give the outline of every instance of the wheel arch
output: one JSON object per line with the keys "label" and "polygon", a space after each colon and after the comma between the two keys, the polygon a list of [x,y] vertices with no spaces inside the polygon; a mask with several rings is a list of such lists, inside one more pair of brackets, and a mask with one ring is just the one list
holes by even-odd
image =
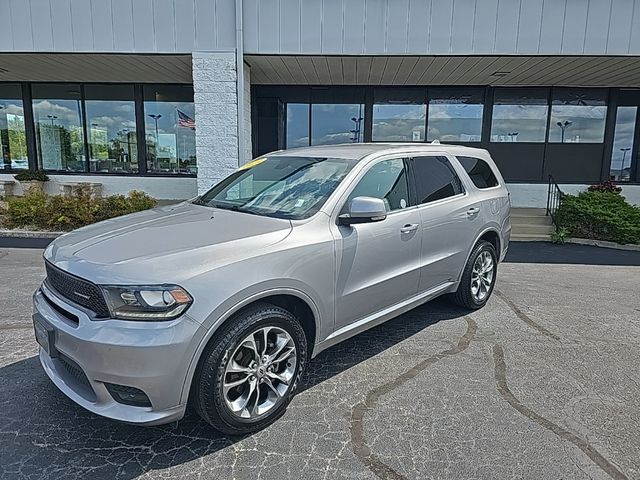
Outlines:
{"label": "wheel arch", "polygon": [[479,241],[484,240],[489,241],[496,249],[496,255],[499,262],[502,243],[499,231],[496,226],[491,225],[481,230],[471,244],[467,252],[464,263],[463,263],[458,275],[458,282],[460,281],[462,274],[471,254]]}
{"label": "wheel arch", "polygon": [[249,296],[224,312],[219,318],[207,331],[201,340],[190,362],[188,372],[183,385],[181,396],[181,405],[187,402],[196,370],[202,359],[202,355],[209,343],[215,339],[217,333],[237,314],[257,303],[266,302],[286,309],[299,318],[308,341],[308,358],[312,358],[319,330],[320,314],[314,301],[302,291],[291,288],[266,290]]}

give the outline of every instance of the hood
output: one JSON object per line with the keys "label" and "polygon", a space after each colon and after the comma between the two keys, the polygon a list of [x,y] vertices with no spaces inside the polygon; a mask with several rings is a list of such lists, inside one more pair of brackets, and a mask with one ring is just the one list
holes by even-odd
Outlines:
{"label": "hood", "polygon": [[58,238],[45,250],[45,259],[65,270],[98,283],[132,283],[159,280],[166,282],[193,275],[218,263],[227,263],[243,253],[259,251],[284,239],[291,231],[291,221],[195,205],[190,203],[181,204],[149,210],[108,220],[73,231]]}

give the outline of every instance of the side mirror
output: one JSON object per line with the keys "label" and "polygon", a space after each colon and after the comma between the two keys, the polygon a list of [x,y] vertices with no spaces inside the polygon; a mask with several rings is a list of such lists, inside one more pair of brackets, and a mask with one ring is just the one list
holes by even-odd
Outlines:
{"label": "side mirror", "polygon": [[381,221],[385,219],[387,215],[384,201],[382,199],[363,196],[352,198],[349,208],[348,213],[339,216],[340,224],[347,225],[362,223],[368,223]]}

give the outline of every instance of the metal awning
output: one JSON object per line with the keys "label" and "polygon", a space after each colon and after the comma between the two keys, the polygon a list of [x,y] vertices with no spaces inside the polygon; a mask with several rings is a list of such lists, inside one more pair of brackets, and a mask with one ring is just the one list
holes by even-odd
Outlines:
{"label": "metal awning", "polygon": [[245,58],[251,67],[251,82],[255,84],[383,85],[445,85],[574,86],[640,87],[640,56],[422,56],[344,56],[250,55]]}

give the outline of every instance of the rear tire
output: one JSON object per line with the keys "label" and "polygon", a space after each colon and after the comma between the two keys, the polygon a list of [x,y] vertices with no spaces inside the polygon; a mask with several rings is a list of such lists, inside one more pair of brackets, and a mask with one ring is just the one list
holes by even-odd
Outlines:
{"label": "rear tire", "polygon": [[491,295],[495,284],[497,273],[497,255],[494,246],[485,240],[481,240],[475,246],[465,266],[460,282],[456,291],[450,297],[453,302],[462,307],[472,310],[476,310],[483,307],[487,302]]}
{"label": "rear tire", "polygon": [[264,428],[282,416],[296,391],[307,362],[307,343],[304,331],[298,319],[285,309],[266,303],[259,303],[240,312],[231,318],[205,349],[194,377],[192,399],[196,412],[212,426],[225,434],[236,435],[251,433]]}

